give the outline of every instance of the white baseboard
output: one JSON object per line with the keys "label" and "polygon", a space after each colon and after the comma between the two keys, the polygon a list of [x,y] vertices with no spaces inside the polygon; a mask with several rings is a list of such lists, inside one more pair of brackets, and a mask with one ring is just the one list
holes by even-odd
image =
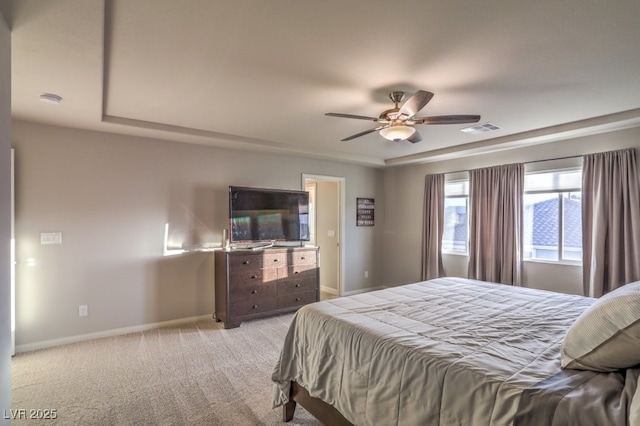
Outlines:
{"label": "white baseboard", "polygon": [[321,286],[320,290],[323,292],[328,293],[333,295],[337,295],[339,294],[337,289],[335,288],[330,287],[326,286]]}
{"label": "white baseboard", "polygon": [[180,325],[194,322],[206,319],[212,319],[212,314],[197,316],[160,322],[141,325],[108,330],[97,332],[78,335],[61,338],[42,341],[16,346],[15,353],[21,353],[79,342],[95,339],[139,332],[160,328]]}

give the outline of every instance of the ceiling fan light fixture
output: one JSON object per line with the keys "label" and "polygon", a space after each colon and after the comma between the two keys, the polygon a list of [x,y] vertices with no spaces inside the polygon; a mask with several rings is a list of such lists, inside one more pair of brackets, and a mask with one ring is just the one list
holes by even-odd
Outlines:
{"label": "ceiling fan light fixture", "polygon": [[404,140],[412,136],[415,132],[415,128],[410,126],[402,125],[394,125],[381,129],[379,133],[383,137],[388,140],[397,142],[398,141]]}

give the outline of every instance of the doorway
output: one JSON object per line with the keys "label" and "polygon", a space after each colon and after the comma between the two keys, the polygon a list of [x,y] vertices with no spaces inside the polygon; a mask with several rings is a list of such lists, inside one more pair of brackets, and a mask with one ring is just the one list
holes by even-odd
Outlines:
{"label": "doorway", "polygon": [[302,174],[302,187],[309,192],[310,204],[309,215],[310,243],[320,248],[320,285],[321,301],[343,295],[343,256],[344,192],[345,178],[319,175]]}

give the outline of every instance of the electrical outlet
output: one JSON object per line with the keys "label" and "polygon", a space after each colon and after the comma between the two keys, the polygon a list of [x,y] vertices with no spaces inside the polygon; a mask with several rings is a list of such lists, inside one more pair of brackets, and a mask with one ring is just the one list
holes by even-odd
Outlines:
{"label": "electrical outlet", "polygon": [[88,305],[79,305],[78,314],[81,317],[88,316]]}
{"label": "electrical outlet", "polygon": [[365,280],[367,277],[368,279],[369,273],[368,271],[364,271],[364,276]]}

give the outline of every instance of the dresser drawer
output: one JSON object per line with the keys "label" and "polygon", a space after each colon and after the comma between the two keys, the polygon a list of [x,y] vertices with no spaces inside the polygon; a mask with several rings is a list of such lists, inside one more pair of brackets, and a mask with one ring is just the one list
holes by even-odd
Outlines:
{"label": "dresser drawer", "polygon": [[265,269],[261,268],[253,268],[251,269],[240,269],[231,274],[229,278],[230,287],[249,285],[260,283],[264,283],[275,282],[277,279],[277,269],[273,268],[269,268]]}
{"label": "dresser drawer", "polygon": [[245,299],[252,300],[254,304],[259,302],[261,298],[277,297],[278,287],[276,282],[271,283],[250,283],[242,285],[234,285],[230,287],[229,294],[232,301],[240,301]]}
{"label": "dresser drawer", "polygon": [[278,286],[277,290],[279,296],[285,296],[289,294],[305,292],[312,291],[316,290],[317,281],[314,274],[314,277],[296,279],[280,280],[278,282]]}
{"label": "dresser drawer", "polygon": [[257,254],[245,253],[247,254],[235,254],[229,255],[228,261],[230,269],[235,270],[233,272],[247,269],[262,268],[263,261],[261,256]]}
{"label": "dresser drawer", "polygon": [[[316,274],[317,268],[317,264],[302,264],[302,265],[289,266],[286,270],[279,270],[278,279],[286,278],[293,278],[308,277]],[[286,275],[281,275],[284,273]]]}
{"label": "dresser drawer", "polygon": [[297,293],[282,295],[278,295],[277,301],[278,309],[290,308],[291,307],[301,306],[310,303],[316,302],[316,290],[303,293]]}
{"label": "dresser drawer", "polygon": [[317,262],[316,257],[316,250],[296,250],[291,254],[291,258],[290,265],[296,266],[297,265],[316,265]]}
{"label": "dresser drawer", "polygon": [[287,252],[265,252],[263,256],[263,267],[266,268],[287,266]]}
{"label": "dresser drawer", "polygon": [[278,307],[277,297],[259,297],[255,296],[240,300],[238,300],[231,304],[230,309],[230,317],[241,317],[249,315],[258,314],[274,310]]}

